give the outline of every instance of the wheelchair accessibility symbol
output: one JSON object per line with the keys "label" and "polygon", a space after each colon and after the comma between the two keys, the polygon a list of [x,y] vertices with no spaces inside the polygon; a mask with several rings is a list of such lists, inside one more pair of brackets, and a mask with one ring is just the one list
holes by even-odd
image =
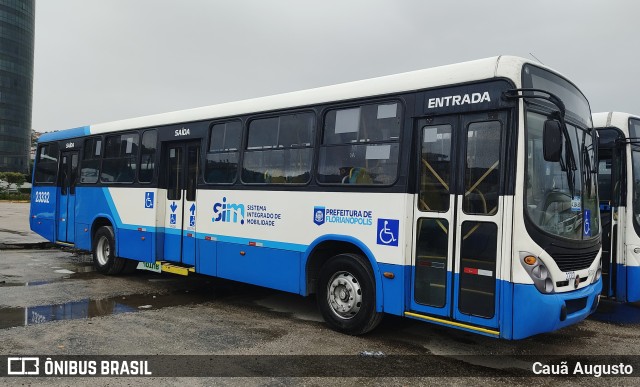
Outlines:
{"label": "wheelchair accessibility symbol", "polygon": [[379,218],[377,224],[377,244],[381,245],[392,246],[398,246],[399,230],[399,220],[393,219],[385,219]]}
{"label": "wheelchair accessibility symbol", "polygon": [[145,192],[145,208],[154,208],[154,192]]}
{"label": "wheelchair accessibility symbol", "polygon": [[584,236],[591,236],[590,222],[591,216],[591,211],[589,210],[584,210],[583,218],[583,230]]}

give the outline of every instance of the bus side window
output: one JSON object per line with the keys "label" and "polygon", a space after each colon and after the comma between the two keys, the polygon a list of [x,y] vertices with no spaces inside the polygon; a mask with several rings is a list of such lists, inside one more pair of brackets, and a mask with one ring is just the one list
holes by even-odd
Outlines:
{"label": "bus side window", "polygon": [[101,148],[102,142],[100,138],[89,138],[84,141],[83,155],[80,170],[80,183],[96,183],[98,180],[99,171],[101,155]]}
{"label": "bus side window", "polygon": [[148,130],[143,133],[140,154],[140,167],[138,179],[140,183],[150,183],[152,180],[154,175],[157,144],[157,133],[155,129],[151,130]]}
{"label": "bus side window", "polygon": [[313,155],[313,141],[315,130],[315,114],[308,112],[303,112],[275,117],[254,120],[249,123],[247,148],[244,153],[242,173],[242,182],[252,184],[306,184],[310,180]]}
{"label": "bus side window", "polygon": [[102,165],[102,170],[100,176],[101,182],[133,183],[137,167],[138,143],[139,138],[137,133],[128,133],[126,134],[107,136],[105,142],[104,159]]}
{"label": "bus side window", "polygon": [[318,166],[318,182],[328,184],[385,185],[392,185],[397,178],[399,154],[399,139],[401,116],[399,103],[383,103],[330,111],[326,113],[324,123],[323,143],[320,149],[320,154]]}
{"label": "bus side window", "polygon": [[240,146],[242,135],[242,125],[240,121],[229,121],[231,122],[215,124],[211,127],[210,134],[210,141],[206,159],[204,178],[206,183],[221,184],[233,184],[236,180]]}

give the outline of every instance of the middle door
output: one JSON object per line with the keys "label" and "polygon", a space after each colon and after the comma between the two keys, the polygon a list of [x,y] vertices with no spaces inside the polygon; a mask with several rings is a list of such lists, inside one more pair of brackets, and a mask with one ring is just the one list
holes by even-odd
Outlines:
{"label": "middle door", "polygon": [[196,247],[196,225],[197,209],[196,198],[198,177],[199,173],[200,141],[171,143],[164,150],[164,161],[167,185],[165,211],[164,260],[178,262],[188,265],[195,265]]}

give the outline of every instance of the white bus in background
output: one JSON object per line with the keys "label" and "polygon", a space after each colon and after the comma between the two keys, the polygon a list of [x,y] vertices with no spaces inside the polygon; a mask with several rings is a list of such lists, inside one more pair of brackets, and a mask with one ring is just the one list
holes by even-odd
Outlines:
{"label": "white bus in background", "polygon": [[98,272],[117,275],[144,261],[144,267],[187,274],[194,272],[316,297],[323,316],[330,327],[352,335],[373,330],[385,312],[495,337],[519,339],[579,322],[595,310],[601,290],[599,265],[601,247],[597,199],[593,129],[588,101],[571,81],[546,67],[522,58],[502,56],[308,90],[43,134],[38,143],[31,210],[31,228],[52,242],[92,251]]}
{"label": "white bus in background", "polygon": [[605,112],[593,114],[594,127],[598,130],[599,137],[598,146],[598,163],[600,208],[602,220],[603,242],[602,268],[603,272],[603,295],[624,302],[640,302],[640,116],[617,112]]}

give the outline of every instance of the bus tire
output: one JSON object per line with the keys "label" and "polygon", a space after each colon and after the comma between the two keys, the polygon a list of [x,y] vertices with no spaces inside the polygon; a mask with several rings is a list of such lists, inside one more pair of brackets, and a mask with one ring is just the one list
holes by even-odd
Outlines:
{"label": "bus tire", "polygon": [[92,250],[94,266],[98,272],[109,275],[116,275],[121,273],[124,268],[126,260],[115,256],[115,235],[112,226],[102,226],[97,231],[93,239],[93,246]]}
{"label": "bus tire", "polygon": [[355,254],[340,254],[329,259],[322,267],[319,274],[319,278],[317,300],[320,311],[324,319],[333,330],[352,335],[359,335],[369,332],[379,324],[383,314],[376,310],[375,281],[372,270],[369,265],[362,256]]}

